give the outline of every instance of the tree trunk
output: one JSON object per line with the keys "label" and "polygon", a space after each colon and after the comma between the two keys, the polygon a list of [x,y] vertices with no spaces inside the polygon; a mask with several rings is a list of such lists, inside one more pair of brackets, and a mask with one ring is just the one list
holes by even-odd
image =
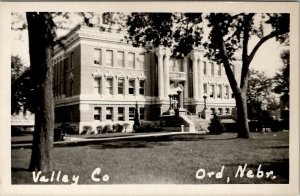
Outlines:
{"label": "tree trunk", "polygon": [[235,93],[236,104],[237,108],[237,126],[238,138],[250,138],[250,134],[248,122],[247,105],[247,101],[246,92],[238,90],[238,93]]}
{"label": "tree trunk", "polygon": [[53,40],[49,33],[51,30],[51,24],[48,19],[52,20],[49,13],[26,13],[27,21],[28,25],[29,45],[30,63],[35,90],[33,98],[35,105],[34,111],[35,115],[35,121],[33,141],[31,159],[29,169],[32,171],[41,171],[45,172],[53,170],[52,161],[53,135],[54,123],[54,109],[52,87],[52,75],[51,64],[52,48],[51,44]]}

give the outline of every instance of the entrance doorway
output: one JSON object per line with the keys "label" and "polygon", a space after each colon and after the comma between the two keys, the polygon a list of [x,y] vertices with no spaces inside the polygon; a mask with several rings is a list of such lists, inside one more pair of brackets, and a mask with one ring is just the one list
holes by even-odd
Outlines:
{"label": "entrance doorway", "polygon": [[178,95],[171,95],[170,99],[171,99],[170,103],[171,102],[170,108],[174,110],[174,109],[178,109],[179,97]]}

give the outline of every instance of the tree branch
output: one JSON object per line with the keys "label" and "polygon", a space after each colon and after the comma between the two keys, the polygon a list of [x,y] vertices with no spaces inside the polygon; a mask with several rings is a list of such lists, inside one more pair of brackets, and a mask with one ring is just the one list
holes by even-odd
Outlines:
{"label": "tree branch", "polygon": [[252,14],[246,15],[245,14],[243,25],[243,41],[242,58],[242,66],[241,81],[240,85],[241,89],[245,90],[247,87],[247,78],[249,67],[248,50],[249,34],[251,26],[251,21],[254,15],[253,12]]}
{"label": "tree branch", "polygon": [[281,34],[288,33],[286,32],[274,31],[269,34],[261,38],[260,40],[255,46],[249,56],[248,61],[249,59],[249,65],[250,63],[254,57],[257,51],[263,43],[272,38]]}

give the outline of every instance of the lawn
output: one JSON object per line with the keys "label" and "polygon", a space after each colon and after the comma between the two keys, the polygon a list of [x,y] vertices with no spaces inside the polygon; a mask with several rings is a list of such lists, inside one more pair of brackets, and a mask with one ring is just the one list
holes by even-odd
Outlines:
{"label": "lawn", "polygon": [[[62,145],[54,147],[54,167],[57,174],[60,170],[61,176],[68,175],[71,182],[72,175],[79,176],[79,184],[212,184],[223,184],[230,183],[234,184],[238,183],[243,184],[247,183],[251,184],[270,183],[289,183],[289,132],[279,132],[277,133],[252,133],[252,139],[237,139],[235,133],[225,133],[221,135],[206,135],[192,134],[165,136],[161,137],[137,139],[93,143],[78,145]],[[26,170],[29,164],[31,149],[12,149],[12,184],[33,184],[33,180],[32,173]],[[96,178],[101,177],[101,182],[96,182],[91,179],[91,175],[96,168],[101,168],[100,174],[95,175]],[[244,177],[235,177],[237,171],[240,165],[240,169],[245,169]],[[260,164],[261,166],[260,171],[263,171],[263,177],[255,176]],[[214,175],[210,177],[206,174],[213,172],[219,172],[217,179]],[[273,170],[273,174],[268,179],[265,173]],[[102,177],[106,174],[105,179],[105,183]],[[196,179],[196,174],[198,170],[198,179]],[[253,177],[251,173],[249,170],[253,170]],[[63,183],[55,181],[51,183]],[[51,173],[47,175],[51,178]],[[222,166],[224,166],[221,173]]]}

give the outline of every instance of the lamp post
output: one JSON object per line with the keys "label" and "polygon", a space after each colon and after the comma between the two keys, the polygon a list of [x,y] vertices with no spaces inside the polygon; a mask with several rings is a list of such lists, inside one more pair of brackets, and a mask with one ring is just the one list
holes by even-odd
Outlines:
{"label": "lamp post", "polygon": [[204,100],[204,110],[206,110],[207,109],[206,104],[206,100],[207,96],[205,95],[203,96]]}
{"label": "lamp post", "polygon": [[169,110],[171,110],[172,109],[171,104],[172,95],[171,94],[167,95],[169,96]]}

